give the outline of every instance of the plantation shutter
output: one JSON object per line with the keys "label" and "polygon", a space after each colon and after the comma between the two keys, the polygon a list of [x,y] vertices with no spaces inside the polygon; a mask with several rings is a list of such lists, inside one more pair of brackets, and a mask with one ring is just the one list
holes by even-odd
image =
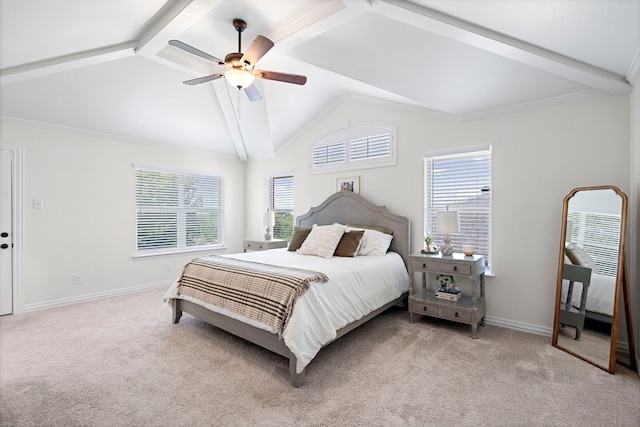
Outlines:
{"label": "plantation shutter", "polygon": [[370,136],[354,139],[350,141],[350,160],[358,160],[382,157],[386,157],[391,155],[391,132],[382,134]]}
{"label": "plantation shutter", "polygon": [[434,238],[434,244],[441,246],[444,235],[437,232],[437,216],[439,211],[452,210],[458,211],[460,229],[459,233],[450,235],[456,252],[462,252],[463,245],[472,245],[475,249],[475,253],[485,257],[485,263],[490,267],[491,257],[491,151],[487,148],[482,150],[429,156],[424,158],[425,188],[425,234],[430,233]]}

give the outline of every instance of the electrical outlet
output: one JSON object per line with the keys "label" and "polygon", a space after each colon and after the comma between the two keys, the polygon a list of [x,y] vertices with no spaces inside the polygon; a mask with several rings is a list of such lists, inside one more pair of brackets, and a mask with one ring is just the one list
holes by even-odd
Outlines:
{"label": "electrical outlet", "polygon": [[82,277],[78,275],[74,275],[73,277],[73,281],[74,285],[81,285],[82,283]]}
{"label": "electrical outlet", "polygon": [[169,272],[173,269],[172,268],[171,264],[167,263],[165,265],[165,272]]}

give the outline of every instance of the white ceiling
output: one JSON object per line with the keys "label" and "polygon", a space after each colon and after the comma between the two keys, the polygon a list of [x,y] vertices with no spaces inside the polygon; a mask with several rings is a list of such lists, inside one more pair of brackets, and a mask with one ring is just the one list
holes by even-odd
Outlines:
{"label": "white ceiling", "polygon": [[[423,109],[425,113],[463,121],[595,96],[630,93],[640,76],[640,0],[151,0],[0,0],[0,113],[4,123],[17,121],[91,132],[140,143],[174,145],[244,160],[273,155],[322,113],[345,97],[370,99]],[[242,18],[249,24],[242,36],[243,51],[259,33],[276,44],[257,64],[260,69],[307,75],[309,81],[303,86],[257,79],[255,84],[264,99],[252,103],[223,79],[195,86],[183,85],[182,81],[222,71],[219,67],[166,44],[175,38],[219,58],[237,50],[237,35],[231,21]]]}

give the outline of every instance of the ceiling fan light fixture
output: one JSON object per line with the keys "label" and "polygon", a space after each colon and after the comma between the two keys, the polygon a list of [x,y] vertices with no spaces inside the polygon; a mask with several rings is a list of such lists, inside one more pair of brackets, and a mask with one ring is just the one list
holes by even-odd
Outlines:
{"label": "ceiling fan light fixture", "polygon": [[231,85],[240,89],[245,88],[251,85],[254,79],[254,75],[247,71],[243,70],[230,70],[225,73],[225,77]]}

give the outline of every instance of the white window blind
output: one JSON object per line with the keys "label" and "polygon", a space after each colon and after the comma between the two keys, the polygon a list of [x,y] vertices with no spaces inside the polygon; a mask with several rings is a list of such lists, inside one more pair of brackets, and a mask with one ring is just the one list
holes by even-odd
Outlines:
{"label": "white window blind", "polygon": [[222,176],[201,174],[172,170],[150,168],[136,166],[136,206],[137,214],[136,229],[137,233],[136,250],[138,255],[146,254],[167,253],[216,247],[221,247],[223,243],[224,217],[224,181]]}
{"label": "white window blind", "polygon": [[425,194],[425,234],[430,233],[434,238],[434,244],[441,246],[444,235],[437,232],[437,216],[439,211],[452,210],[458,211],[460,232],[451,235],[455,251],[461,253],[464,245],[472,245],[475,249],[475,253],[484,256],[486,265],[491,266],[491,152],[488,148],[477,151],[460,152],[456,153],[426,156],[424,160]]}
{"label": "white window blind", "polygon": [[293,214],[294,178],[292,174],[272,176],[267,179],[268,192],[268,204],[267,209],[275,213],[275,224],[273,234],[274,238],[281,239],[290,240],[293,232]]}
{"label": "white window blind", "polygon": [[621,215],[587,212],[573,211],[568,213],[568,221],[571,221],[572,225],[570,241],[581,247],[591,256],[595,263],[599,274],[611,276],[617,276],[618,251],[620,235],[621,219]]}
{"label": "white window blind", "polygon": [[333,131],[318,140],[311,146],[310,159],[311,172],[345,170],[361,168],[383,166],[396,164],[396,130],[395,126],[380,123],[364,122],[354,122],[349,124],[344,128]]}

